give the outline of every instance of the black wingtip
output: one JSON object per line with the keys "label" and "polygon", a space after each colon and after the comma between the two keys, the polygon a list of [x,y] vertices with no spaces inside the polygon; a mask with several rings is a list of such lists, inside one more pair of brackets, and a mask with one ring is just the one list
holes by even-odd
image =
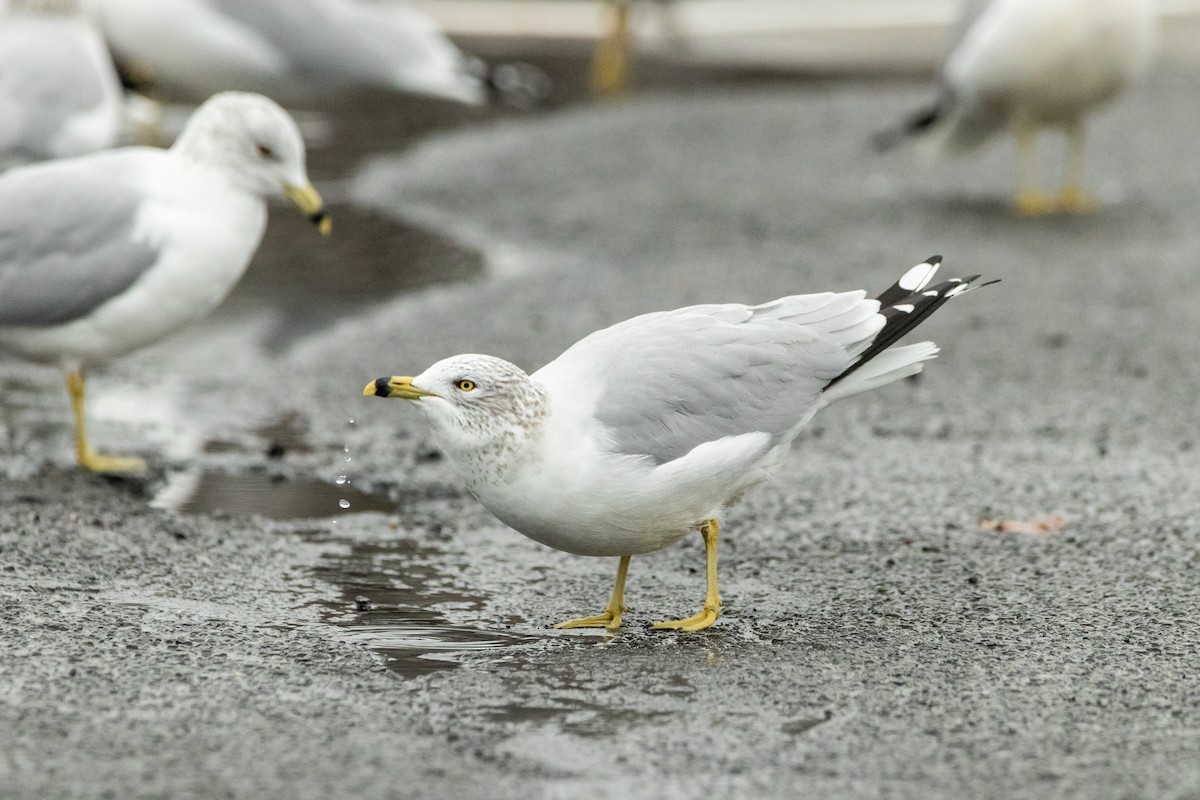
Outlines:
{"label": "black wingtip", "polygon": [[850,367],[827,384],[825,388],[831,387],[855,371],[876,356],[888,349],[950,299],[978,288],[999,282],[999,278],[981,284],[975,283],[981,276],[978,274],[966,277],[949,279],[931,286],[924,286],[902,298],[897,298],[891,289],[883,294],[892,296],[890,301],[883,305],[878,313],[886,318],[884,325],[871,344]]}
{"label": "black wingtip", "polygon": [[920,134],[938,122],[944,115],[943,105],[939,102],[915,112],[905,119],[899,125],[878,132],[871,137],[871,142],[876,152],[882,153],[887,152],[895,148],[911,136]]}

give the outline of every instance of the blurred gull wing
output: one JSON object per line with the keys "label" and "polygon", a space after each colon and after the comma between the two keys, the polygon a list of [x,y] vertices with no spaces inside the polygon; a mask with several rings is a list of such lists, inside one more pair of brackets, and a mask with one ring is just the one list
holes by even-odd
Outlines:
{"label": "blurred gull wing", "polygon": [[140,151],[115,151],[85,163],[73,160],[45,163],[10,171],[0,178],[0,326],[43,326],[60,324],[80,318],[127,289],[156,262],[160,250],[135,231],[136,219],[145,197],[120,179]]}

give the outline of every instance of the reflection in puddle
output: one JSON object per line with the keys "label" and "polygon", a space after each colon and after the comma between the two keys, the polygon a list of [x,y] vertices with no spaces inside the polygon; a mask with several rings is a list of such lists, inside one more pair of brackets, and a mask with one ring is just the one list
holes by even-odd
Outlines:
{"label": "reflection in puddle", "polygon": [[385,656],[389,670],[406,677],[413,677],[435,671],[457,667],[457,662],[439,659],[438,655],[500,648],[531,641],[531,637],[448,625],[400,623],[394,624],[346,625],[340,638],[344,640],[364,644]]}
{"label": "reflection in puddle", "polygon": [[173,509],[186,514],[203,514],[219,512],[241,515],[256,515],[278,520],[313,519],[365,512],[395,513],[397,505],[386,497],[363,492],[346,485],[340,486],[313,479],[291,480],[264,474],[229,474],[214,472],[184,472],[172,474],[150,505]]}
{"label": "reflection in puddle", "polygon": [[454,624],[444,615],[443,610],[477,610],[483,608],[485,596],[465,589],[441,569],[445,559],[442,552],[404,537],[389,541],[351,542],[349,552],[327,556],[312,570],[317,579],[340,588],[340,600],[325,603],[324,621],[341,627],[340,638],[365,645],[385,656],[388,669],[404,677],[413,677],[458,666],[454,658],[459,653],[505,648],[533,641],[533,637]]}

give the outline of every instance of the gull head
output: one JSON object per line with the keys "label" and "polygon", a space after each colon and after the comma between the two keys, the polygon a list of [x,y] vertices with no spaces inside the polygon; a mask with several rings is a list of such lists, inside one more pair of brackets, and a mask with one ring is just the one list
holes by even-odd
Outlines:
{"label": "gull head", "polygon": [[172,149],[184,157],[221,171],[232,183],[246,191],[261,196],[286,196],[306,214],[322,234],[329,234],[331,224],[323,209],[323,202],[307,177],[305,147],[297,125],[289,114],[271,99],[258,94],[242,92],[222,92],[211,97],[193,113]]}
{"label": "gull head", "polygon": [[493,356],[471,354],[455,356],[438,362],[419,375],[383,377],[369,383],[364,390],[365,395],[414,401],[429,421],[439,444],[453,460],[469,459],[486,452],[491,459],[506,454],[511,456],[521,444],[536,435],[548,407],[545,391],[517,366]]}

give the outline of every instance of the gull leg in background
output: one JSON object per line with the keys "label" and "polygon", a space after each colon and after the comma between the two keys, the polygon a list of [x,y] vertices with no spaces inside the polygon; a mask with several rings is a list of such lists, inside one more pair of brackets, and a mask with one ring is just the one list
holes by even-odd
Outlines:
{"label": "gull leg in background", "polygon": [[1067,141],[1066,166],[1063,186],[1055,200],[1055,204],[1058,210],[1073,213],[1087,213],[1095,210],[1097,205],[1083,187],[1085,124],[1083,118],[1079,117],[1067,127]]}
{"label": "gull leg in background", "polygon": [[661,629],[676,629],[692,632],[710,627],[719,617],[721,605],[718,593],[717,562],[719,527],[717,520],[711,518],[701,530],[706,552],[706,596],[703,610],[694,616],[685,619],[655,623],[653,627]]}
{"label": "gull leg in background", "polygon": [[1018,121],[1014,130],[1017,143],[1019,182],[1018,190],[1014,205],[1015,210],[1019,215],[1034,216],[1052,213],[1056,208],[1055,201],[1040,190],[1038,179],[1038,164],[1036,147],[1037,127],[1025,121]]}
{"label": "gull leg in background", "polygon": [[627,609],[624,605],[624,588],[631,556],[620,556],[618,569],[612,594],[605,611],[598,615],[569,620],[555,625],[556,628],[563,629],[586,627],[602,627],[612,630],[619,628],[621,623],[621,613]]}
{"label": "gull leg in background", "polygon": [[597,42],[592,61],[590,77],[590,86],[593,94],[599,97],[613,98],[624,94],[628,87],[632,44],[629,24],[632,4],[632,0],[614,0],[612,11],[612,26],[609,32]]}
{"label": "gull leg in background", "polygon": [[96,473],[113,474],[140,474],[146,472],[146,463],[139,458],[110,456],[96,453],[89,445],[87,438],[85,414],[85,372],[81,367],[67,372],[66,382],[71,401],[75,424],[75,441],[78,464]]}

